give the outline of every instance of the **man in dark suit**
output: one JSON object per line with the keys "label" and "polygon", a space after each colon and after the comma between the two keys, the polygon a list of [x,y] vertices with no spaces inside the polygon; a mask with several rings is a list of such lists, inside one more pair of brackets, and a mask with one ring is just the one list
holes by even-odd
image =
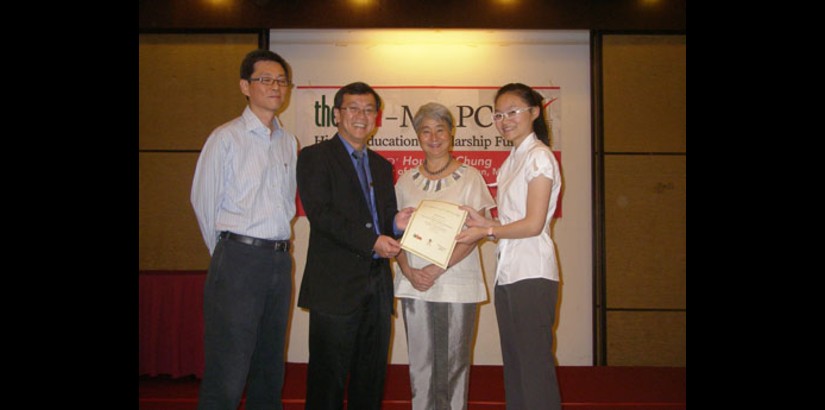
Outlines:
{"label": "man in dark suit", "polygon": [[310,225],[309,249],[297,306],[310,309],[309,352],[306,410],[343,410],[344,388],[349,377],[347,393],[348,408],[355,410],[380,410],[390,341],[393,294],[393,285],[387,257],[394,257],[400,250],[400,245],[395,239],[406,226],[413,209],[398,210],[394,191],[392,166],[386,159],[366,148],[366,143],[373,133],[381,103],[380,96],[370,86],[360,81],[343,87],[335,94],[333,110],[338,129],[336,137],[305,148],[300,152],[297,165],[297,180],[300,197]]}

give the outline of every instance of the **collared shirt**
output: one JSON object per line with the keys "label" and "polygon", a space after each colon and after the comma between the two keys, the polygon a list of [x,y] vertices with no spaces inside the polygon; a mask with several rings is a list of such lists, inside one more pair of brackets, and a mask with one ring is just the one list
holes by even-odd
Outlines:
{"label": "collared shirt", "polygon": [[534,134],[530,134],[518,147],[513,148],[501,167],[497,180],[497,198],[499,219],[503,225],[526,217],[528,183],[535,177],[542,176],[552,180],[551,194],[544,226],[540,234],[536,236],[516,239],[499,239],[497,251],[498,257],[496,283],[502,285],[510,284],[524,279],[543,278],[558,281],[559,277],[557,260],[553,241],[550,235],[550,222],[554,214],[561,186],[561,179],[558,164],[550,148],[538,140]]}
{"label": "collared shirt", "polygon": [[[364,161],[364,165],[366,169],[366,174],[369,191],[372,212],[373,226],[376,233],[380,235],[381,233],[378,223],[378,219],[375,205],[374,192],[372,188],[373,184],[369,163],[369,156],[365,145],[362,150]],[[355,169],[357,175],[358,171],[357,159],[352,155],[355,150],[350,143],[339,134],[339,139],[344,145]]]}
{"label": "collared shirt", "polygon": [[272,122],[272,133],[247,106],[241,116],[216,128],[208,138],[198,160],[192,185],[191,200],[204,240],[211,255],[222,230],[263,239],[284,240],[291,238],[291,223],[296,211],[296,178],[297,140],[294,135],[284,130],[276,117]]}

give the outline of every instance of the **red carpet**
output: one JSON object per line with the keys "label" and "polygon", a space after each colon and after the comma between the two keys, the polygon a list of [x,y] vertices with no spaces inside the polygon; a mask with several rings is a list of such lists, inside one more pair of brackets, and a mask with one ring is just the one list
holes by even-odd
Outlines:
{"label": "red carpet", "polygon": [[[639,409],[650,410],[658,409],[675,410],[686,409],[686,368],[660,367],[584,367],[558,367],[558,375],[564,409],[579,410]],[[140,376],[139,381],[139,410],[196,410],[199,380],[192,376],[175,379],[168,377],[152,377]],[[468,410],[505,410],[502,368],[498,366],[473,366],[471,371]],[[410,410],[409,378],[406,365],[391,365],[388,371],[383,410]],[[288,363],[283,395],[284,410],[303,410],[305,396],[306,364]]]}

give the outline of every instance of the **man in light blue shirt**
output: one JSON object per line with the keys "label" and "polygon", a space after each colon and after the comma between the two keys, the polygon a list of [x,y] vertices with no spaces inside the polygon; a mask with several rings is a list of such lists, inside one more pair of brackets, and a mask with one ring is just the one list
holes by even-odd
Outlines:
{"label": "man in light blue shirt", "polygon": [[268,50],[255,50],[246,55],[240,70],[240,90],[247,98],[248,104],[241,116],[216,128],[206,141],[197,164],[191,194],[191,201],[205,242],[212,256],[204,291],[205,370],[200,389],[198,409],[236,409],[248,381],[246,409],[282,409],[281,394],[283,382],[286,332],[292,287],[290,246],[291,222],[295,215],[297,140],[294,135],[284,130],[277,116],[291,89],[288,65],[282,57]]}

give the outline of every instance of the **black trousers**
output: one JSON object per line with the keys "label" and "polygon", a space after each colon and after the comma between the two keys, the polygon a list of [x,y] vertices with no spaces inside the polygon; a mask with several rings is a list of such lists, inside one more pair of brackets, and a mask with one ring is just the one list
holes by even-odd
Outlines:
{"label": "black trousers", "polygon": [[506,410],[562,410],[561,399],[557,379],[555,361],[553,350],[553,331],[558,294],[558,282],[550,280],[537,278],[521,280],[512,284],[495,286],[495,306],[500,338],[503,362]]}
{"label": "black trousers", "polygon": [[285,340],[292,289],[292,262],[290,253],[257,247],[229,240],[220,240],[214,250],[204,290],[205,358],[205,374],[200,386],[198,410],[210,409],[236,410],[248,381],[246,408],[250,410],[267,409],[282,410],[281,394],[284,377]]}
{"label": "black trousers", "polygon": [[392,281],[386,267],[374,266],[371,271],[370,288],[362,306],[353,313],[344,315],[332,315],[311,310],[309,328],[309,355],[306,410],[343,410],[344,394],[346,385],[348,410],[381,410],[391,331],[392,295],[386,295],[384,281]]}

